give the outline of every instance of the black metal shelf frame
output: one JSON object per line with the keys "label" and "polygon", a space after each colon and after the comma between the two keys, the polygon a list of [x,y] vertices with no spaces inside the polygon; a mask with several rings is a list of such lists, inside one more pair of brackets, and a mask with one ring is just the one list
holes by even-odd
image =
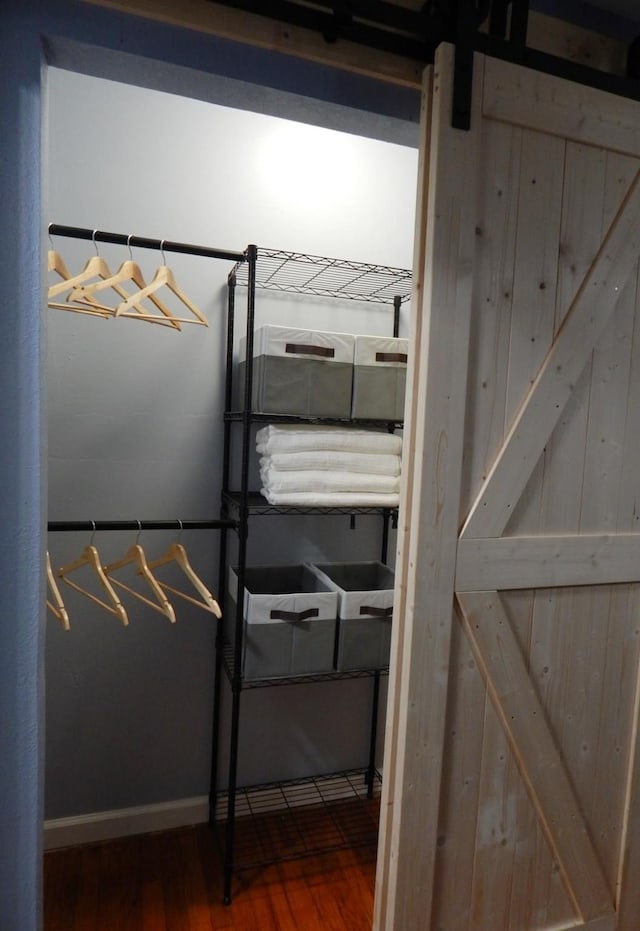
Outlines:
{"label": "black metal shelf frame", "polygon": [[[397,524],[397,510],[389,508],[275,507],[249,488],[251,425],[256,422],[317,422],[384,427],[391,430],[402,425],[380,421],[341,421],[330,418],[312,418],[262,415],[252,411],[254,333],[257,289],[301,293],[315,297],[334,298],[386,305],[393,312],[393,336],[398,336],[401,305],[411,297],[411,271],[262,248],[250,244],[246,251],[246,261],[235,266],[229,274],[227,319],[224,442],[221,515],[235,522],[238,542],[236,563],[239,591],[244,589],[249,519],[254,516],[289,515],[349,515],[352,526],[358,514],[376,514],[382,519],[381,558],[386,563],[390,523]],[[366,678],[372,681],[369,752],[368,766],[363,770],[367,797],[373,798],[377,773],[375,764],[380,682],[387,669],[324,673],[315,675],[250,681],[243,679],[241,664],[243,641],[243,598],[237,598],[233,643],[225,643],[220,623],[216,647],[216,667],[210,797],[210,816],[213,823],[218,802],[218,753],[221,728],[221,685],[223,678],[229,682],[231,693],[229,760],[223,847],[225,905],[231,902],[233,873],[236,867],[236,804],[242,789],[238,786],[237,777],[241,695],[243,690],[267,687]],[[237,287],[246,287],[246,364],[241,390],[242,410],[232,410],[234,391],[233,358]],[[241,431],[241,458],[238,490],[231,490],[231,432],[234,427]],[[224,529],[220,538],[219,591],[225,592],[228,539]],[[305,846],[306,854],[321,852],[322,848]]]}

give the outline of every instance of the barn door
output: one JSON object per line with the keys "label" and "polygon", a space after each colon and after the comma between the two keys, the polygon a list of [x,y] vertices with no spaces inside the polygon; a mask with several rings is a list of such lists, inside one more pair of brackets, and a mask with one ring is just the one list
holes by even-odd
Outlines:
{"label": "barn door", "polygon": [[394,666],[391,677],[375,921],[379,931],[547,931],[580,927],[598,931],[636,931],[640,926],[640,761],[638,744],[640,608],[640,104],[476,55],[471,132],[450,128],[453,50],[445,45],[425,83],[424,160],[418,210],[413,336],[414,340],[397,576]]}

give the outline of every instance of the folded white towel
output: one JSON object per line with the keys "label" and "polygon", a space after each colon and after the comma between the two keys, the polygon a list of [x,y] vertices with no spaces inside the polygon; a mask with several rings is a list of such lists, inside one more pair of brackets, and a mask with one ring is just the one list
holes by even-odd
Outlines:
{"label": "folded white towel", "polygon": [[262,485],[271,492],[277,493],[314,491],[320,493],[336,491],[341,492],[356,492],[390,494],[399,492],[400,477],[375,474],[313,470],[291,471],[280,472],[269,468],[261,469]]}
{"label": "folded white towel", "polygon": [[327,450],[374,453],[401,454],[402,440],[398,435],[378,431],[316,425],[280,424],[270,424],[258,430],[256,435],[257,451],[262,455],[267,454],[296,451]]}
{"label": "folded white towel", "polygon": [[271,468],[281,471],[322,470],[376,474],[396,476],[400,475],[401,459],[399,455],[355,452],[342,452],[334,450],[313,450],[297,452],[273,453],[260,459],[260,467],[265,468]]}
{"label": "folded white towel", "polygon": [[398,507],[400,497],[396,494],[384,494],[349,492],[294,492],[274,493],[264,488],[260,491],[270,504],[274,505],[324,507]]}

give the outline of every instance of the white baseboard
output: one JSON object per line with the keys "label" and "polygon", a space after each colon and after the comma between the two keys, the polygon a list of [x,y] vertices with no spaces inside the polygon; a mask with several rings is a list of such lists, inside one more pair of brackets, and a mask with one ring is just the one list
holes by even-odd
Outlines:
{"label": "white baseboard", "polygon": [[56,848],[103,841],[131,835],[170,829],[207,822],[209,817],[209,800],[204,796],[150,805],[139,806],[125,809],[113,810],[45,821],[44,828],[44,850]]}

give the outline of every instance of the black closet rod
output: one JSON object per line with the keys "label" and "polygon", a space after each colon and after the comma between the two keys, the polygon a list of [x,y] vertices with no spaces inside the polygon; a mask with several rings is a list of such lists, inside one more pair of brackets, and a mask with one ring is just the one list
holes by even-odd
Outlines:
{"label": "black closet rod", "polygon": [[186,520],[173,519],[169,520],[148,520],[80,521],[48,521],[48,532],[87,531],[156,530],[194,530],[217,529],[229,529],[237,527],[236,521],[224,519],[200,520]]}
{"label": "black closet rod", "polygon": [[62,225],[51,223],[48,228],[49,236],[60,236],[97,242],[101,242],[146,248],[155,250],[194,255],[237,262],[243,262],[248,259],[244,252],[225,250],[173,241],[166,239],[161,240],[144,237]]}

